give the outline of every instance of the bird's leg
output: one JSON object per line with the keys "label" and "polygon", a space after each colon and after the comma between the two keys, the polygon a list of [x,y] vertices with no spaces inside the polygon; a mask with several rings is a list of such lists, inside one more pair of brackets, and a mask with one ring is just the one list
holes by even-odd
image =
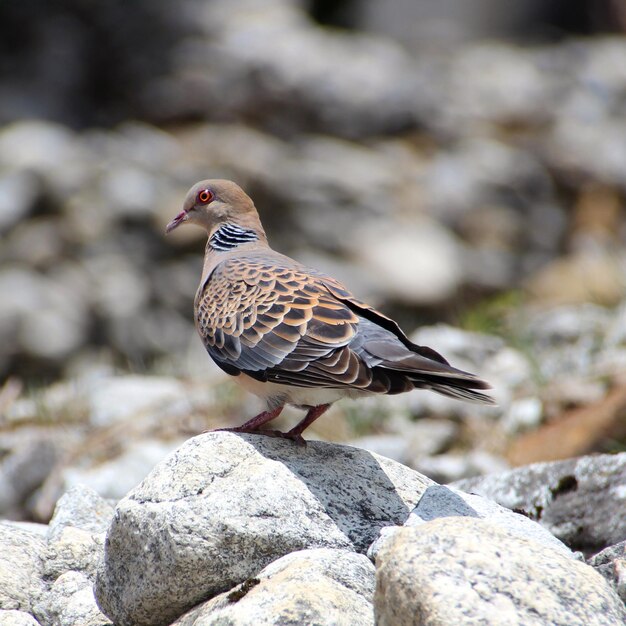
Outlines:
{"label": "bird's leg", "polygon": [[305,417],[284,435],[287,438],[291,439],[300,443],[305,442],[301,435],[303,431],[324,413],[328,410],[331,405],[329,404],[322,404],[317,406],[310,408]]}
{"label": "bird's leg", "polygon": [[259,431],[260,427],[266,423],[279,416],[285,405],[280,405],[277,407],[270,410],[263,411],[240,426],[231,428],[216,429],[220,431],[267,434],[265,433],[268,431]]}
{"label": "bird's leg", "polygon": [[249,420],[242,425],[233,429],[239,432],[253,432],[259,430],[261,426],[279,416],[285,405],[280,405],[273,409],[264,411]]}
{"label": "bird's leg", "polygon": [[279,406],[274,409],[268,410],[261,413],[249,420],[239,427],[216,429],[219,431],[249,433],[281,438],[289,439],[301,445],[306,445],[306,442],[302,436],[302,432],[326,411],[332,405],[328,404],[323,404],[310,408],[304,418],[290,430],[284,433],[280,431],[272,430],[261,430],[260,427],[275,418],[282,412],[284,405]]}

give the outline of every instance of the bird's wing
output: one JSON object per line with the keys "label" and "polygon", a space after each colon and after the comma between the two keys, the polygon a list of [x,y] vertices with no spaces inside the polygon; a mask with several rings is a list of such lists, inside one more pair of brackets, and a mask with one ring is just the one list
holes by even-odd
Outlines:
{"label": "bird's wing", "polygon": [[355,388],[373,392],[397,393],[421,387],[468,400],[490,403],[490,398],[473,390],[490,388],[488,384],[471,374],[450,366],[444,358],[432,349],[411,343],[394,321],[357,299],[337,281],[314,270],[257,258],[238,257],[221,262],[199,290],[196,301],[196,324],[211,358],[227,373],[235,375],[244,372],[255,379],[303,387]]}
{"label": "bird's wing", "polygon": [[338,281],[329,277],[324,276],[323,280],[329,290],[338,301],[343,303],[359,315],[388,331],[393,335],[406,347],[412,352],[417,354],[429,361],[434,361],[447,366],[449,365],[448,361],[440,354],[431,348],[414,344],[409,339],[396,322],[373,307],[357,298],[350,292]]}
{"label": "bird's wing", "polygon": [[349,347],[357,332],[359,316],[332,294],[319,276],[312,275],[304,269],[255,258],[235,257],[220,263],[199,291],[196,300],[196,321],[199,333],[211,357],[225,371],[234,375],[244,372],[256,379],[304,387],[350,387],[367,388],[372,382],[372,374],[369,367]]}

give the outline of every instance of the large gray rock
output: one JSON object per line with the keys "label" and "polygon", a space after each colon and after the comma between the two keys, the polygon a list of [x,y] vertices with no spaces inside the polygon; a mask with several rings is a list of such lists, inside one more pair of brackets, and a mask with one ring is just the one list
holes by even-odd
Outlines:
{"label": "large gray rock", "polygon": [[626,618],[624,606],[605,580],[588,566],[534,541],[521,538],[484,520],[467,518],[446,518],[434,520],[421,526],[401,529],[377,555],[377,585],[375,597],[376,623],[380,626],[456,626],[460,624],[487,624],[497,626],[621,626]]}
{"label": "large gray rock", "polygon": [[[559,552],[564,556],[572,558],[573,554],[566,546],[539,524],[520,514],[499,505],[495,502],[481,496],[465,493],[457,489],[440,485],[434,485],[427,488],[414,510],[410,514],[403,526],[412,527],[423,525],[435,519],[449,517],[467,517],[485,520],[520,538],[529,539]],[[384,544],[388,543],[399,529],[398,527],[386,527],[381,530],[381,535],[370,548],[367,555],[374,559]]]}
{"label": "large gray rock", "polygon": [[590,456],[556,462],[535,464],[493,475],[456,481],[453,485],[464,491],[479,494],[491,499],[508,508],[523,511],[541,524],[570,547],[587,552],[595,552],[623,540],[626,535],[626,488],[626,452],[614,455],[604,455]]}
{"label": "large gray rock", "polygon": [[149,476],[119,504],[106,539],[104,565],[99,572],[95,590],[100,608],[120,626],[150,624],[154,626],[167,623],[197,604],[253,576],[275,559],[301,549],[324,547],[364,552],[383,526],[402,524],[431,480],[399,464],[356,448],[311,441],[305,449],[288,441],[261,436],[211,432],[189,440],[153,470]]}
{"label": "large gray rock", "polygon": [[45,549],[45,540],[40,536],[9,524],[0,523],[0,608],[20,610],[30,612],[34,603],[44,592],[45,588],[42,578],[42,560]]}
{"label": "large gray rock", "polygon": [[375,582],[375,568],[365,556],[344,550],[321,548],[296,552],[281,558],[266,567],[256,576],[247,580],[233,590],[220,595],[176,621],[173,626],[218,626],[225,623],[231,626],[283,626],[287,624],[313,624],[321,626],[366,626],[374,624],[373,597]]}

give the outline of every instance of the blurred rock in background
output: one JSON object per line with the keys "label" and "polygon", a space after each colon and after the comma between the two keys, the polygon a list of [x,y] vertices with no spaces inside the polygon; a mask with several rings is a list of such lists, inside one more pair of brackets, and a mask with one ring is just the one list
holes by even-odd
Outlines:
{"label": "blurred rock in background", "polygon": [[[91,468],[116,458],[140,464],[126,472],[133,480],[184,436],[223,421],[239,422],[258,406],[223,383],[195,337],[191,308],[202,262],[202,232],[189,229],[164,239],[163,227],[177,211],[189,185],[204,177],[227,177],[237,181],[254,197],[274,247],[345,280],[356,293],[397,318],[408,332],[434,321],[464,327],[464,332],[446,326],[421,328],[416,336],[494,382],[500,408],[484,412],[423,394],[335,408],[334,418],[316,425],[320,437],[357,440],[444,481],[527,462],[624,448],[622,389],[626,382],[626,10],[620,0],[481,2],[429,2],[196,0],[89,3],[0,2],[0,363],[2,423],[0,482],[21,474],[26,459],[36,455],[40,462],[9,494],[1,514],[46,518],[59,492],[78,481],[101,486],[102,494],[114,498],[117,469],[107,465],[100,477]],[[102,408],[101,384],[138,421],[134,440]],[[167,402],[148,384],[126,374],[163,375]],[[128,404],[135,393],[155,403],[140,407]],[[567,442],[562,433],[579,433]]]}

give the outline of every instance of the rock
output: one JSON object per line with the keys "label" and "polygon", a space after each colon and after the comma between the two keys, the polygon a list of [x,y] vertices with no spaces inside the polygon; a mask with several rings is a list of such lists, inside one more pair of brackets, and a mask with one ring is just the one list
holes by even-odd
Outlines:
{"label": "rock", "polygon": [[[435,519],[447,517],[469,517],[479,519],[484,519],[521,538],[532,540],[571,558],[575,555],[562,543],[540,525],[523,515],[509,510],[486,498],[464,492],[454,488],[435,484],[427,489],[415,508],[404,523],[403,527],[421,526]],[[381,535],[368,550],[369,558],[375,558],[382,546],[389,542],[399,529],[398,527],[387,527],[382,529]]]}
{"label": "rock", "polygon": [[518,351],[506,345],[502,339],[493,335],[468,331],[442,324],[423,326],[410,335],[410,340],[419,345],[427,345],[445,355],[447,359],[457,367],[470,371],[489,381],[493,388],[492,394],[499,406],[491,409],[465,403],[456,402],[434,394],[413,394],[414,403],[412,407],[415,414],[429,413],[433,411],[462,416],[475,415],[479,409],[484,416],[496,416],[502,411],[500,407],[509,405],[511,389],[522,389],[529,386],[528,382],[531,377],[531,367],[527,358]]}
{"label": "rock", "polygon": [[0,176],[0,232],[7,231],[21,220],[26,217],[32,206],[37,196],[38,188],[35,177],[30,173],[19,170],[15,172],[10,172]]}
{"label": "rock", "polygon": [[[339,12],[333,16],[350,20],[350,24],[368,31],[384,34],[400,41],[418,54],[426,54],[435,50],[441,53],[447,53],[461,49],[473,42],[497,40],[502,39],[504,34],[513,34],[522,41],[536,32],[537,24],[552,23],[550,7],[530,2],[519,3],[506,7],[496,0],[481,0],[480,4],[470,5],[463,2],[435,3],[407,2],[403,0],[389,0],[384,6],[374,0],[363,0],[357,9],[347,14]],[[482,78],[478,72],[472,78]],[[491,44],[497,51],[498,45]],[[514,82],[516,78],[508,78]]]}
{"label": "rock", "polygon": [[[438,454],[448,445],[452,442],[457,434],[458,428],[456,424],[450,420],[422,418],[415,422],[410,422],[404,419],[393,425],[393,414],[385,423],[392,422],[393,434],[377,434],[358,438],[350,444],[397,461],[415,469],[420,460],[427,456]],[[384,411],[381,406],[378,411]],[[359,406],[363,411],[361,402]]]}
{"label": "rock", "polygon": [[550,463],[538,463],[489,476],[460,480],[452,485],[464,491],[480,494],[510,509],[523,511],[541,524],[572,549],[588,552],[594,552],[621,541],[626,535],[626,517],[623,513],[626,505],[626,452],[613,455],[589,456]]}
{"label": "rock", "polygon": [[256,575],[230,591],[220,595],[179,619],[171,626],[196,626],[227,623],[232,626],[256,625],[263,626],[293,624],[310,624],[334,626],[374,625],[374,616],[372,604],[375,580],[374,566],[365,556],[349,551],[321,548],[294,552],[273,562]]}
{"label": "rock", "polygon": [[38,621],[28,613],[16,610],[6,610],[0,609],[0,626],[40,626]]}
{"label": "rock", "polygon": [[376,277],[376,284],[380,293],[386,297],[406,304],[419,305],[435,305],[449,300],[458,289],[463,279],[462,267],[458,242],[447,230],[435,222],[425,217],[414,224],[405,224],[400,228],[385,216],[384,222],[374,223],[366,227],[356,228],[355,250],[361,265],[366,273]]}
{"label": "rock", "polygon": [[464,452],[452,452],[416,459],[412,465],[416,470],[426,475],[437,482],[445,483],[496,472],[501,472],[508,468],[507,462],[497,456],[481,450],[471,450]]}
{"label": "rock", "polygon": [[48,529],[48,541],[54,541],[59,539],[65,529],[69,527],[84,530],[93,534],[106,531],[113,516],[113,507],[93,490],[83,485],[77,485],[64,494],[58,501]]}
{"label": "rock", "polygon": [[626,177],[624,173],[626,166],[626,124],[623,118],[603,118],[593,115],[594,119],[582,119],[578,111],[572,114],[561,116],[552,129],[549,137],[546,141],[546,158],[554,168],[582,178],[587,177],[603,183],[616,185],[623,189],[626,185]]}
{"label": "rock", "polygon": [[547,380],[563,377],[579,376],[586,378],[602,344],[605,333],[612,317],[608,309],[588,303],[581,305],[562,306],[544,311],[540,310],[528,316],[519,329],[525,338],[533,347],[535,361],[541,375]]}
{"label": "rock", "polygon": [[4,270],[0,275],[0,288],[9,296],[3,299],[1,314],[7,315],[2,325],[2,332],[14,336],[8,341],[9,346],[17,344],[15,348],[36,358],[59,359],[84,343],[86,332],[86,304],[74,286],[58,279],[55,275],[29,271],[24,267],[15,266]]}
{"label": "rock", "polygon": [[[270,7],[252,7],[246,0],[238,2],[217,2],[204,5],[203,16],[197,20],[204,26],[206,42],[181,47],[179,65],[185,67],[187,76],[177,76],[176,89],[189,91],[192,78],[204,77],[203,89],[194,88],[195,102],[186,102],[187,107],[202,108],[210,107],[215,117],[252,117],[278,134],[304,130],[322,130],[345,137],[362,137],[396,132],[415,125],[417,104],[421,100],[411,56],[393,41],[365,34],[345,34],[318,27],[294,3],[276,2]],[[290,62],[293,58],[302,59],[297,70]],[[237,89],[228,89],[227,85],[238,85]]]}
{"label": "rock", "polygon": [[91,423],[97,426],[105,426],[134,417],[141,413],[157,410],[167,403],[183,400],[186,394],[184,386],[181,382],[172,378],[149,376],[125,376],[93,381],[88,390],[88,403]]}
{"label": "rock", "polygon": [[30,612],[35,601],[45,593],[45,588],[42,578],[42,561],[45,550],[45,540],[37,534],[0,522],[0,606],[4,609],[12,609]]}
{"label": "rock", "polygon": [[626,299],[620,306],[615,309],[613,319],[609,322],[604,342],[606,348],[618,348],[621,346],[626,346]]}
{"label": "rock", "polygon": [[84,485],[98,493],[102,497],[117,501],[124,497],[128,492],[142,481],[157,463],[161,461],[183,442],[178,438],[172,441],[165,441],[153,438],[145,438],[137,441],[128,441],[118,455],[104,462],[96,463],[91,466],[85,467],[70,466],[64,469],[61,475],[62,487],[68,489],[78,485]]}
{"label": "rock", "polygon": [[526,281],[526,290],[532,300],[544,306],[555,306],[571,304],[582,304],[590,302],[608,306],[615,306],[626,296],[624,258],[617,255],[611,250],[595,250],[591,252],[580,252],[562,257],[541,268]]}
{"label": "rock", "polygon": [[598,571],[614,588],[621,599],[626,603],[626,540],[609,547],[595,555],[588,560],[588,564]]}
{"label": "rock", "polygon": [[47,536],[48,526],[45,524],[33,522],[6,520],[3,519],[1,523],[9,527],[20,529],[45,540]]}
{"label": "rock", "polygon": [[44,565],[44,574],[48,580],[55,580],[68,571],[80,572],[93,582],[95,578],[98,565],[102,557],[104,542],[104,534],[110,523],[113,513],[113,507],[99,496],[96,492],[85,486],[76,486],[62,496],[57,503],[53,516],[48,527],[47,537],[48,541]]}
{"label": "rock", "polygon": [[3,343],[3,354],[0,359],[4,360],[4,352],[8,355],[15,353],[20,353],[23,349],[20,343],[20,329],[23,317],[40,305],[40,296],[41,282],[36,274],[20,266],[10,266],[3,268],[0,272],[0,290],[4,296],[0,300],[0,338]]}
{"label": "rock", "polygon": [[436,519],[420,526],[400,529],[377,555],[375,606],[376,623],[382,626],[401,626],[419,623],[424,626],[441,626],[474,623],[509,626],[534,624],[556,626],[620,626],[626,618],[626,610],[606,581],[590,567],[544,545],[517,536],[484,520],[464,517]]}
{"label": "rock", "polygon": [[595,403],[591,394],[585,403],[571,409],[562,409],[557,419],[541,426],[537,429],[518,436],[508,446],[507,457],[513,465],[524,465],[528,463],[566,459],[581,456],[603,447],[609,441],[621,441],[626,435],[626,421],[623,416],[626,409],[626,386],[617,383]]}
{"label": "rock", "polygon": [[109,318],[116,319],[123,319],[132,317],[145,307],[149,299],[150,293],[150,287],[141,271],[133,264],[129,258],[120,256],[119,253],[107,253],[103,250],[97,257],[87,260],[85,264],[90,278],[93,284],[92,294],[95,306]]}
{"label": "rock", "polygon": [[541,526],[524,515],[511,511],[486,498],[477,495],[465,493],[453,487],[448,487],[441,485],[436,485],[428,488],[407,520],[405,526],[419,525],[441,517],[458,516],[466,516],[484,519],[519,537],[532,540],[559,552],[564,555],[571,557],[572,553],[567,547]]}
{"label": "rock", "polygon": [[402,463],[407,453],[408,445],[406,438],[399,434],[378,434],[361,437],[347,443],[368,451],[380,455],[398,462]]}
{"label": "rock", "polygon": [[49,433],[21,433],[25,435],[20,441],[10,442],[5,436],[0,439],[2,446],[2,457],[0,461],[0,516],[20,519],[26,502],[51,472],[60,455],[59,447],[55,437],[51,437]]}
{"label": "rock", "polygon": [[0,133],[0,166],[5,167],[9,165],[17,169],[35,172],[44,176],[50,176],[51,171],[58,169],[59,164],[72,158],[74,154],[74,134],[67,128],[61,125],[40,121],[22,121],[5,126]]}
{"label": "rock", "polygon": [[518,48],[502,43],[487,43],[467,47],[456,55],[451,68],[448,87],[450,95],[445,101],[442,112],[451,123],[470,125],[480,120],[497,124],[518,123],[540,123],[550,119],[555,96],[555,82],[550,80],[550,74],[546,72],[544,59],[534,50]]}
{"label": "rock", "polygon": [[49,541],[45,556],[43,573],[48,580],[56,580],[67,572],[81,573],[93,582],[96,578],[96,574],[104,549],[104,533],[98,534],[93,534],[85,530],[69,526],[64,528],[54,540]]}
{"label": "rock", "polygon": [[504,431],[508,434],[514,434],[527,431],[537,427],[541,422],[543,408],[541,400],[536,397],[523,397],[513,401],[503,416],[501,421]]}
{"label": "rock", "polygon": [[112,622],[105,617],[99,610],[94,597],[92,585],[88,578],[78,572],[69,571],[58,578],[36,606],[34,612],[42,624],[52,624],[56,626],[75,626],[79,624],[86,626],[113,626]]}
{"label": "rock", "polygon": [[205,599],[241,583],[281,556],[302,549],[323,547],[364,552],[383,526],[402,523],[430,481],[423,476],[389,460],[355,448],[310,441],[305,450],[288,441],[260,436],[211,433],[190,439],[151,472],[149,476],[119,504],[106,539],[104,564],[98,574],[95,590],[100,607],[118,624],[165,624]]}
{"label": "rock", "polygon": [[31,217],[18,223],[7,238],[4,254],[15,263],[35,269],[45,269],[50,267],[59,268],[59,259],[63,257],[63,247],[64,243],[63,234],[65,227],[63,223],[55,217],[47,216]]}

